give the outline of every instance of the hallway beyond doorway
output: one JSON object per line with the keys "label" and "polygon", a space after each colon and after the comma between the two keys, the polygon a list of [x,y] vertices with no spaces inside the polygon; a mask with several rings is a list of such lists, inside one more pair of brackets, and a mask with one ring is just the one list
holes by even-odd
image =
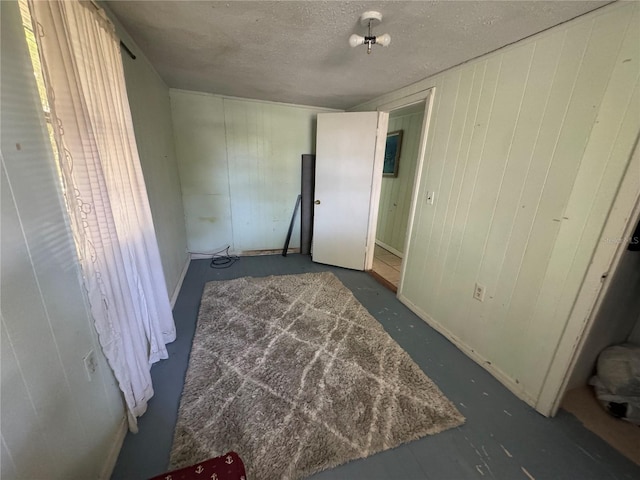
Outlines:
{"label": "hallway beyond doorway", "polygon": [[374,276],[383,280],[383,284],[389,288],[394,292],[396,292],[399,284],[402,259],[393,253],[385,249],[379,245],[376,245],[374,253],[373,270]]}

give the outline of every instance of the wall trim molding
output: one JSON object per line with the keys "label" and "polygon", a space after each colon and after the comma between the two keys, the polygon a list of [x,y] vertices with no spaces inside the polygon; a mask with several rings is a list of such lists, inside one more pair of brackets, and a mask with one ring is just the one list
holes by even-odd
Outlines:
{"label": "wall trim molding", "polygon": [[179,294],[185,277],[189,267],[192,257],[192,256],[188,254],[184,265],[177,283],[171,296],[170,301],[171,308],[173,309],[177,300]]}
{"label": "wall trim molding", "polygon": [[197,253],[191,253],[190,256],[190,260],[210,259],[213,258],[213,254]]}
{"label": "wall trim molding", "polygon": [[[420,187],[425,169],[425,165],[428,161],[427,156],[427,150],[431,141],[430,131],[431,119],[433,113],[434,99],[436,92],[436,87],[433,87],[427,91],[427,96],[425,99],[425,108],[423,117],[422,134],[419,145],[417,162],[415,167],[413,184],[409,210],[409,214],[405,236],[404,246],[403,247],[408,260],[410,249],[412,246],[411,239],[413,232],[417,208],[420,201]],[[405,280],[406,268],[408,262],[404,261],[401,264],[401,269],[400,278],[398,286],[398,292],[402,292]]]}
{"label": "wall trim molding", "polygon": [[398,250],[381,241],[376,239],[375,241],[376,245],[378,245],[388,251],[401,258],[403,258],[404,254]]}
{"label": "wall trim molding", "polygon": [[304,105],[291,103],[272,101],[258,99],[252,98],[240,97],[204,92],[175,88],[169,88],[170,93],[172,91],[188,94],[213,97],[223,99],[221,100],[243,101],[280,106],[291,107],[310,110],[315,110],[325,112],[344,112],[345,110],[326,107]]}
{"label": "wall trim molding", "polygon": [[429,86],[417,92],[381,104],[376,107],[376,110],[381,111],[387,111],[391,113],[392,111],[418,104],[427,100],[433,87]]}
{"label": "wall trim molding", "polygon": [[479,365],[486,370],[516,396],[535,409],[536,400],[527,393],[523,388],[521,384],[517,383],[508,375],[457,337],[426,313],[401,294],[397,294],[397,298],[413,312],[435,330],[444,336],[460,350],[466,355]]}
{"label": "wall trim molding", "polygon": [[123,415],[120,423],[117,429],[114,441],[103,466],[101,470],[99,478],[102,480],[109,480],[113,472],[126,435],[128,431],[127,415]]}

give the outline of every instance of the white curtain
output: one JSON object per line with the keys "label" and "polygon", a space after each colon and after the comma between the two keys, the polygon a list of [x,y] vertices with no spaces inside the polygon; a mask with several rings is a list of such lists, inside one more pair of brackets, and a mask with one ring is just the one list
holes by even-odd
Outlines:
{"label": "white curtain", "polygon": [[128,412],[130,430],[137,431],[136,418],[144,413],[153,391],[150,373],[151,364],[168,356],[165,345],[175,339],[175,328],[165,283],[144,181],[139,161],[127,96],[118,39],[111,23],[94,3],[72,0],[57,2],[30,1],[30,6],[45,76],[56,141],[60,155],[59,163],[65,197],[78,250],[91,310],[102,348],[123,393]]}

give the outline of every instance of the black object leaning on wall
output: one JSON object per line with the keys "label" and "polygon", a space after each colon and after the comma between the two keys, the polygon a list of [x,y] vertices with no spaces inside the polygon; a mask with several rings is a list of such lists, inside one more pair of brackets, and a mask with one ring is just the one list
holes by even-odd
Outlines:
{"label": "black object leaning on wall", "polygon": [[301,238],[300,254],[309,255],[311,250],[313,231],[314,198],[315,184],[315,155],[311,154],[302,154],[301,187]]}
{"label": "black object leaning on wall", "polygon": [[640,221],[637,225],[635,230],[630,240],[630,242],[628,246],[628,250],[631,251],[640,251]]}

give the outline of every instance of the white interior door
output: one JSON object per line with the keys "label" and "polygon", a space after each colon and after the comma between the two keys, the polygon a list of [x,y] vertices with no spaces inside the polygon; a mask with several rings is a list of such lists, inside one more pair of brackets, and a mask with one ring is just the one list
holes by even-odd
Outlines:
{"label": "white interior door", "polygon": [[358,112],[354,113],[334,113],[318,114],[317,121],[315,198],[312,257],[315,262],[359,270],[371,268],[377,211],[382,173],[388,114],[383,112]]}

